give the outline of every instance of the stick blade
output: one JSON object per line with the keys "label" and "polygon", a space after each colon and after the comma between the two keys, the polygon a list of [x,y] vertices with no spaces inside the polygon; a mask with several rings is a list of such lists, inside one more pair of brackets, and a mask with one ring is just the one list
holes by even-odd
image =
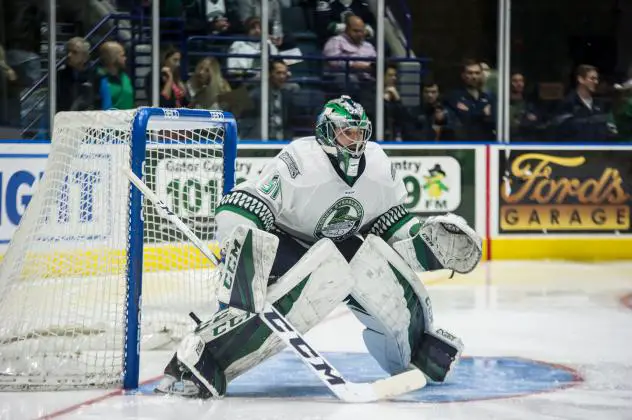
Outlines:
{"label": "stick blade", "polygon": [[411,370],[386,378],[378,380],[374,382],[360,383],[347,382],[338,393],[339,398],[348,403],[367,403],[396,397],[409,392],[418,390],[426,386],[427,380],[423,372],[415,368]]}
{"label": "stick blade", "polygon": [[376,381],[372,385],[376,396],[380,399],[385,399],[395,397],[409,392],[418,390],[426,386],[427,380],[423,372],[415,368],[400,374]]}

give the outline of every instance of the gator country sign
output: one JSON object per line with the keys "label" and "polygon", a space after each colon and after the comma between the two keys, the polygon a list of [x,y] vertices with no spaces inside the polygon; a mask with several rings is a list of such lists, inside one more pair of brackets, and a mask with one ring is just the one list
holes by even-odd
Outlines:
{"label": "gator country sign", "polygon": [[499,156],[499,232],[504,233],[515,233],[552,232],[565,233],[610,232],[631,233],[632,181],[632,150],[579,149],[578,150],[510,150],[507,157],[503,151]]}

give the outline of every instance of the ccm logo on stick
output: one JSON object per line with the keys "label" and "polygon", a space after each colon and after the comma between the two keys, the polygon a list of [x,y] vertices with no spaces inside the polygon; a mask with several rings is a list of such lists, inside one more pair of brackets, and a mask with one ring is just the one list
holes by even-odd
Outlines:
{"label": "ccm logo on stick", "polygon": [[290,339],[290,344],[306,359],[308,359],[310,364],[325,377],[328,383],[332,385],[345,384],[346,382],[340,377],[332,366],[323,361],[311,347],[290,327],[275,313],[271,311],[267,311],[262,314],[278,332],[295,336]]}

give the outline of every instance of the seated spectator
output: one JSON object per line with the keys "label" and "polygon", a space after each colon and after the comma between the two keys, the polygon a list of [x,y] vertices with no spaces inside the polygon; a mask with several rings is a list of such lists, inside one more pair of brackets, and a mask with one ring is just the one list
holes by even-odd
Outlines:
{"label": "seated spectator", "polygon": [[173,47],[168,47],[163,54],[160,78],[160,107],[175,108],[181,108],[188,107],[189,103],[189,94],[185,85],[181,79],[181,71],[180,67],[181,59],[181,54],[179,50]]}
{"label": "seated spectator", "polygon": [[95,78],[94,73],[88,66],[90,50],[90,45],[84,38],[78,37],[73,37],[66,44],[66,61],[62,68],[57,72],[57,90],[56,111],[81,111],[91,109],[94,104],[94,88],[92,84]]}
{"label": "seated spectator", "polygon": [[495,139],[495,107],[493,101],[489,95],[482,91],[482,68],[479,62],[472,60],[467,60],[463,63],[461,76],[464,83],[464,87],[456,90],[450,95],[446,103],[449,112],[456,116],[458,124],[458,136],[460,140],[471,141],[491,141]]}
{"label": "seated spectator", "polygon": [[[376,51],[373,45],[365,41],[366,34],[364,21],[358,16],[351,15],[346,18],[345,33],[334,36],[328,40],[323,49],[323,55],[328,58],[334,58],[338,57],[349,58],[376,58]],[[349,61],[341,60],[339,61],[328,61],[328,65],[332,68],[339,69],[343,69],[347,66],[354,71],[354,73],[366,79],[373,79],[372,72],[374,65],[374,61]]]}
{"label": "seated spectator", "polygon": [[398,71],[397,65],[392,63],[387,65],[384,77],[384,117],[385,127],[384,140],[390,140],[401,141],[403,137],[407,137],[406,126],[410,117],[406,109],[402,103],[398,88],[397,89]]}
{"label": "seated spectator", "polygon": [[538,129],[541,124],[541,120],[534,104],[525,97],[525,79],[523,74],[519,72],[515,72],[511,75],[510,98],[510,140],[515,141],[536,140],[538,137]]}
{"label": "seated spectator", "polygon": [[[247,35],[254,39],[246,41],[235,41],[230,47],[228,53],[231,54],[253,55],[253,57],[229,57],[227,61],[228,72],[233,75],[248,78],[260,78],[260,72],[259,70],[261,65],[259,57],[261,50],[261,43],[259,39],[261,35],[261,19],[255,16],[248,19],[245,24],[247,31]],[[273,44],[269,42],[269,51],[270,55],[274,55],[278,54],[278,50]]]}
{"label": "seated spectator", "polygon": [[126,65],[126,58],[125,51],[122,45],[117,42],[109,41],[102,44],[99,51],[100,55],[101,66],[97,71],[96,76],[96,80],[93,84],[94,88],[95,109],[109,110],[110,109],[131,109],[135,107],[134,98],[134,89],[131,80],[124,70]]}
{"label": "seated spectator", "polygon": [[417,113],[415,123],[418,139],[426,141],[444,141],[455,140],[456,135],[454,130],[455,118],[443,104],[440,94],[440,89],[437,83],[431,79],[426,79],[422,85],[422,102]]}
{"label": "seated spectator", "polygon": [[581,65],[577,68],[576,75],[577,87],[564,100],[559,107],[554,122],[559,137],[557,141],[586,142],[602,142],[613,138],[618,133],[612,120],[612,116],[606,112],[603,104],[593,96],[599,83],[599,76],[597,68],[589,65]]}
{"label": "seated spectator", "polygon": [[218,99],[220,95],[231,91],[230,85],[222,76],[219,63],[214,57],[206,57],[196,65],[194,73],[187,84],[188,91],[192,99],[192,107],[206,109],[222,109]]}
{"label": "seated spectator", "polygon": [[[346,71],[335,75],[334,87],[337,91],[335,95],[347,94],[363,105],[368,115],[372,118],[371,112],[375,109],[375,90],[373,86],[374,80],[374,62],[357,60],[334,60],[327,61],[329,69]],[[324,46],[323,55],[327,58],[360,58],[375,59],[376,51],[373,45],[365,41],[366,32],[363,20],[357,16],[350,15],[346,17],[345,33],[330,38]]]}
{"label": "seated spectator", "polygon": [[[299,87],[295,84],[287,84],[289,74],[287,66],[283,61],[276,60],[270,62],[269,77],[269,99],[268,97],[269,108],[268,139],[262,140],[290,140],[293,138],[292,125],[294,108],[292,99],[294,94]],[[251,114],[241,123],[244,127],[242,134],[242,138],[261,139],[259,118],[260,116]],[[260,111],[259,106],[261,99],[261,87],[259,86],[251,92],[251,98],[255,105],[257,114]]]}
{"label": "seated spectator", "polygon": [[365,34],[367,38],[373,38],[375,34],[373,27],[375,23],[373,15],[369,7],[368,3],[362,0],[322,0],[317,2],[316,11],[316,28],[322,45],[330,37],[344,33],[346,29],[346,20],[347,16],[354,15],[360,17],[365,23]]}
{"label": "seated spectator", "polygon": [[[270,40],[278,49],[283,50],[289,49],[295,47],[295,43],[291,34],[284,34],[281,13],[281,4],[279,0],[268,0],[269,8],[269,18],[268,25],[270,29]],[[261,17],[261,4],[262,0],[236,0],[238,4],[238,13],[242,22],[247,27],[247,21],[252,17]]]}
{"label": "seated spectator", "polygon": [[188,2],[184,7],[184,12],[186,32],[193,35],[231,35],[243,33],[244,29],[239,16],[238,9],[238,3],[234,0],[193,0]]}

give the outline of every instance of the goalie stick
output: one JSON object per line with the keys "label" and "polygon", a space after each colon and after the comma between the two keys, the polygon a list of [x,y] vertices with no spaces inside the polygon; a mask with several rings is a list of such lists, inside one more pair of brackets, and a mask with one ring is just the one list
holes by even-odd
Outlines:
{"label": "goalie stick", "polygon": [[[407,371],[387,378],[365,383],[355,383],[344,378],[320,353],[316,351],[274,306],[266,301],[263,311],[257,314],[261,319],[316,375],[340,400],[347,402],[370,402],[393,397],[422,388],[427,384],[425,374],[416,368]],[[216,265],[220,263],[218,259],[187,225],[150,189],[128,168],[121,169],[126,176],[158,210],[162,216],[175,225],[192,243],[206,257]],[[216,398],[219,394],[211,387],[211,392]],[[194,314],[192,317],[196,322],[200,321]]]}

